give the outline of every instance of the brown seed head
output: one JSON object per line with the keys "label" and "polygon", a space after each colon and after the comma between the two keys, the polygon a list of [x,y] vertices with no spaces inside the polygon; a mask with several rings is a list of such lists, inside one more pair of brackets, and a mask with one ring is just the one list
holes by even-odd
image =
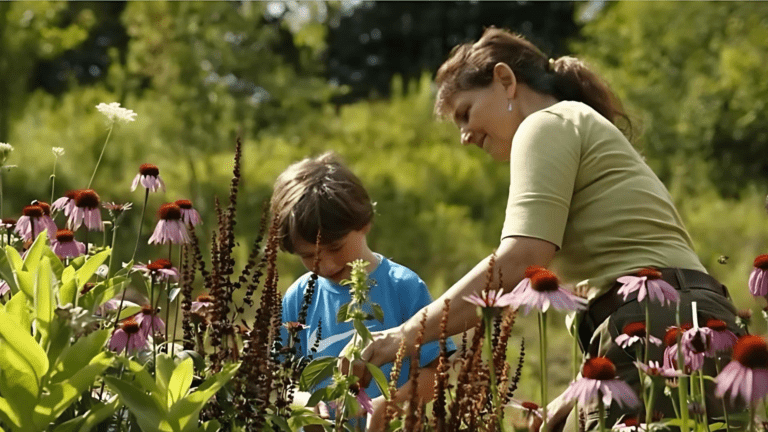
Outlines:
{"label": "brown seed head", "polygon": [[555,291],[558,289],[559,283],[557,276],[552,272],[546,269],[542,269],[532,275],[530,279],[531,283],[531,287],[535,290],[541,292]]}
{"label": "brown seed head", "polygon": [[159,174],[159,168],[156,166],[152,164],[142,164],[139,169],[140,174],[144,176],[152,176],[157,177]]}
{"label": "brown seed head", "polygon": [[716,319],[708,319],[705,326],[715,331],[717,331],[721,332],[727,330],[727,325],[724,321]]}
{"label": "brown seed head", "polygon": [[662,275],[663,274],[659,271],[653,268],[648,267],[650,268],[644,268],[638,271],[637,274],[638,277],[642,277],[644,276],[649,280],[654,280],[661,279]]}
{"label": "brown seed head", "polygon": [[156,271],[162,269],[170,269],[172,268],[172,264],[169,260],[165,259],[158,259],[146,265],[147,269],[148,269],[152,271]]}
{"label": "brown seed head", "polygon": [[599,380],[608,380],[616,378],[616,367],[607,357],[594,357],[593,358],[587,359],[582,367],[582,376],[592,379]]}
{"label": "brown seed head", "polygon": [[670,327],[666,332],[664,339],[665,346],[668,347],[672,346],[676,344],[678,335],[682,333],[682,330],[678,327]]}
{"label": "brown seed head", "polygon": [[531,402],[527,401],[521,403],[522,407],[528,410],[535,411],[539,409],[539,405],[536,405],[538,404]]}
{"label": "brown seed head", "polygon": [[75,198],[75,206],[82,208],[94,209],[99,207],[100,203],[100,197],[94,190],[90,189],[85,189],[78,192]]}
{"label": "brown seed head", "polygon": [[126,333],[130,335],[138,333],[140,329],[140,326],[135,317],[129,317],[121,322],[121,327]]}
{"label": "brown seed head", "polygon": [[45,216],[50,216],[51,214],[51,208],[49,204],[45,202],[39,201],[38,200],[36,205],[37,205],[41,207]]}
{"label": "brown seed head", "polygon": [[179,206],[181,209],[185,209],[188,210],[193,208],[192,203],[190,200],[183,199],[175,201],[175,204]]}
{"label": "brown seed head", "polygon": [[733,359],[739,362],[746,367],[753,369],[768,369],[768,345],[763,337],[752,335],[746,335],[739,338],[733,349]]}
{"label": "brown seed head", "polygon": [[142,306],[141,311],[144,315],[152,315],[154,314],[154,310],[152,306],[147,304],[146,304]]}
{"label": "brown seed head", "polygon": [[623,329],[623,333],[627,335],[632,336],[645,337],[646,333],[646,328],[644,322],[633,322],[626,325]]}
{"label": "brown seed head", "polygon": [[177,204],[173,203],[162,204],[158,212],[159,219],[164,220],[181,220],[181,208]]}
{"label": "brown seed head", "polygon": [[196,299],[197,302],[213,303],[214,300],[213,297],[208,294],[200,294]]}
{"label": "brown seed head", "polygon": [[768,269],[768,254],[760,254],[762,255],[757,256],[754,261],[754,267],[764,270]]}
{"label": "brown seed head", "polygon": [[74,239],[74,234],[71,230],[63,229],[58,229],[56,235],[56,239],[58,242],[63,243],[72,242]]}
{"label": "brown seed head", "polygon": [[38,205],[30,205],[24,207],[22,213],[24,216],[38,218],[42,217],[44,213],[43,212],[43,208]]}
{"label": "brown seed head", "polygon": [[533,266],[528,266],[525,271],[524,277],[529,279],[534,275],[540,271],[545,269],[546,268],[540,266],[532,265]]}
{"label": "brown seed head", "polygon": [[11,226],[11,227],[15,226],[18,221],[16,220],[18,219],[10,218],[3,218],[0,222],[4,225]]}

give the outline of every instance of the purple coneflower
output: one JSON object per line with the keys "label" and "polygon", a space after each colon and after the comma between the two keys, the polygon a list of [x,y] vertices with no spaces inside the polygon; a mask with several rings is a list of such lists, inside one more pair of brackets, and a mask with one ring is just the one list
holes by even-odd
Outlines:
{"label": "purple coneflower", "polygon": [[[690,325],[685,324],[682,329],[674,326],[668,328],[664,338],[666,348],[663,355],[663,364],[665,369],[678,369],[678,348],[677,339],[678,335],[682,335],[686,331],[691,329]],[[684,351],[684,356],[685,368],[682,372],[689,373],[699,370],[703,367],[705,353],[697,353],[690,351]]]}
{"label": "purple coneflower", "polygon": [[707,357],[714,357],[715,352],[712,346],[712,330],[707,327],[695,327],[684,332],[681,338],[681,343],[683,347],[685,355],[691,354],[702,354]]}
{"label": "purple coneflower", "polygon": [[494,289],[489,291],[482,291],[480,295],[472,294],[469,296],[464,296],[463,299],[471,303],[484,308],[493,307],[502,308],[512,304],[514,295],[512,293],[504,294],[502,290],[495,291]]}
{"label": "purple coneflower", "polygon": [[100,197],[94,190],[90,189],[79,190],[75,198],[75,206],[69,215],[68,226],[71,230],[76,231],[83,223],[89,231],[103,231],[102,221],[100,211]]}
{"label": "purple coneflower", "polygon": [[178,200],[174,203],[180,207],[182,216],[182,220],[185,224],[189,225],[196,226],[202,223],[202,220],[198,212],[194,209],[191,200]]}
{"label": "purple coneflower", "polygon": [[[209,308],[213,305],[214,301],[213,297],[208,294],[200,294],[196,299],[196,301],[191,302],[191,312],[196,312],[202,309],[202,310],[207,312]],[[289,323],[283,324],[285,325]]]}
{"label": "purple coneflower", "polygon": [[542,412],[541,407],[537,404],[533,402],[527,401],[519,401],[514,399],[510,399],[507,405],[516,408],[523,410],[523,413],[526,418],[530,418],[531,416],[535,416],[541,419],[542,417]]}
{"label": "purple coneflower", "polygon": [[51,207],[48,203],[40,201],[36,201],[32,203],[41,207],[43,211],[42,222],[46,228],[48,233],[49,239],[52,240],[55,238],[58,229],[55,223],[51,217]]}
{"label": "purple coneflower", "polygon": [[141,312],[137,316],[136,321],[140,324],[141,332],[146,339],[149,335],[155,336],[151,333],[163,332],[165,328],[165,324],[163,320],[157,316],[153,307],[149,305],[144,305]]}
{"label": "purple coneflower", "polygon": [[179,277],[179,273],[169,260],[165,259],[156,259],[158,260],[152,261],[145,265],[140,264],[134,266],[134,269],[140,271],[149,276],[157,276],[157,281],[163,281],[171,279],[177,281]]}
{"label": "purple coneflower", "polygon": [[611,432],[635,432],[644,431],[647,429],[643,423],[642,425],[636,417],[627,417],[620,422],[611,428]]}
{"label": "purple coneflower", "polygon": [[711,343],[712,349],[716,352],[725,352],[730,351],[738,339],[736,335],[727,328],[727,325],[724,321],[716,319],[708,319],[705,326],[711,330]]}
{"label": "purple coneflower", "polygon": [[58,199],[52,203],[52,208],[56,210],[63,211],[64,215],[68,217],[72,211],[75,207],[75,199],[80,190],[70,190],[65,193],[65,196]]}
{"label": "purple coneflower", "polygon": [[181,219],[181,210],[179,206],[173,203],[168,203],[161,206],[158,212],[159,221],[152,235],[149,240],[149,245],[154,243],[161,244],[169,243],[176,244],[185,244],[191,242],[186,227]]}
{"label": "purple coneflower", "polygon": [[523,279],[513,291],[514,297],[512,303],[513,306],[518,308],[524,305],[526,314],[533,308],[545,313],[549,309],[550,305],[559,310],[573,311],[574,310],[583,310],[586,306],[586,300],[577,296],[562,288],[556,275],[551,271],[541,268],[537,268],[529,272],[525,272],[532,275]]}
{"label": "purple coneflower", "polygon": [[768,346],[765,339],[759,336],[751,335],[746,335],[739,338],[733,349],[733,359],[720,373],[716,378],[717,383],[716,396],[723,398],[729,393],[733,404],[739,397],[751,405],[768,395]]}
{"label": "purple coneflower", "polygon": [[768,271],[768,254],[763,254],[756,257],[753,263],[754,267],[750,275],[748,283],[750,291],[753,296],[760,297],[768,295],[768,276],[765,275]]}
{"label": "purple coneflower", "polygon": [[135,317],[130,317],[120,322],[120,328],[113,332],[109,345],[109,349],[118,353],[124,350],[130,353],[134,353],[146,347],[147,345],[147,337],[140,330],[140,324]]}
{"label": "purple coneflower", "polygon": [[647,365],[641,362],[634,362],[635,366],[643,371],[645,375],[652,376],[658,376],[666,378],[676,378],[681,376],[684,374],[680,371],[672,368],[663,367],[656,361],[650,361]]}
{"label": "purple coneflower", "polygon": [[599,398],[607,407],[612,401],[616,401],[619,406],[636,407],[641,402],[627,383],[616,378],[616,369],[613,363],[606,357],[594,357],[586,360],[582,368],[582,377],[571,383],[562,396],[563,400],[571,401],[578,398],[578,403],[583,407]]}
{"label": "purple coneflower", "polygon": [[81,242],[74,240],[74,234],[71,230],[63,229],[59,229],[56,233],[55,238],[51,243],[51,250],[60,258],[74,258],[85,254],[85,245]]}
{"label": "purple coneflower", "polygon": [[[646,335],[646,327],[644,322],[633,322],[624,326],[622,333],[614,341],[621,347],[626,349],[637,342],[644,342]],[[661,345],[662,341],[650,334],[648,336],[649,342],[657,345]]]}
{"label": "purple coneflower", "polygon": [[140,166],[139,172],[134,179],[131,187],[131,191],[135,191],[139,183],[151,192],[155,192],[160,188],[164,193],[166,190],[165,183],[159,175],[159,168],[152,164],[145,163]]}
{"label": "purple coneflower", "polygon": [[372,414],[374,410],[373,409],[372,401],[370,397],[366,392],[364,388],[361,387],[356,384],[354,384],[350,387],[350,391],[354,394],[357,401],[360,405],[367,413]]}
{"label": "purple coneflower", "polygon": [[6,294],[10,292],[10,287],[6,281],[2,280],[1,282],[0,280],[0,296],[4,296]]}
{"label": "purple coneflower", "polygon": [[644,268],[637,272],[637,276],[622,276],[616,280],[624,284],[617,293],[624,295],[624,300],[626,300],[630,294],[636,291],[638,292],[637,298],[638,302],[642,302],[646,296],[652,301],[657,301],[663,306],[667,303],[679,303],[680,299],[679,295],[673,286],[661,279],[662,273],[656,269],[650,268]]}
{"label": "purple coneflower", "polygon": [[43,221],[44,211],[40,205],[28,205],[23,208],[22,216],[19,219],[15,227],[15,232],[21,237],[23,241],[33,241],[40,233],[49,228],[46,222]]}

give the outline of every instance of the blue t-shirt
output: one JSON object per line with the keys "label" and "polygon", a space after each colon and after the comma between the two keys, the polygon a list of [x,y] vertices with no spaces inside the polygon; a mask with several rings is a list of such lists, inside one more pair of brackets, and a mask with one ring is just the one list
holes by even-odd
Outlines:
{"label": "blue t-shirt", "polygon": [[[374,319],[364,322],[371,332],[385,330],[400,325],[432,301],[425,284],[414,271],[376,254],[381,261],[377,267],[369,276],[370,291],[369,296],[371,302],[381,306],[384,316],[384,323]],[[339,323],[336,318],[339,307],[349,302],[351,297],[349,288],[335,283],[319,276],[312,300],[308,308],[306,322],[307,328],[299,332],[300,345],[297,352],[305,357],[318,339],[318,322],[320,322],[320,338],[314,358],[329,356],[337,357],[351,339],[354,329],[351,321]],[[301,277],[288,288],[282,302],[282,322],[297,321],[311,272]],[[422,345],[419,361],[422,367],[428,364],[439,356],[439,346],[436,341]],[[409,361],[406,357],[403,362],[398,382],[398,388],[407,382],[410,373]],[[372,381],[365,391],[373,399],[381,394],[376,384]],[[389,378],[393,363],[388,363],[381,367],[385,377]],[[455,351],[455,346],[450,338],[446,340],[447,352]],[[287,332],[283,327],[281,335],[285,346],[287,344]],[[330,378],[319,386],[329,386]]]}

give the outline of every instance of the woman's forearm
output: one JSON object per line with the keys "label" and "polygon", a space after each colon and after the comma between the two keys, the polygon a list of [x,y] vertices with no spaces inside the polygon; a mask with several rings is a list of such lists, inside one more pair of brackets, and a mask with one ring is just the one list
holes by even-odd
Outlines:
{"label": "woman's forearm", "polygon": [[[488,287],[488,269],[490,257],[487,257],[476,266],[435,301],[428,305],[401,326],[407,342],[414,341],[421,327],[420,323],[424,310],[427,314],[423,343],[435,340],[440,336],[440,324],[444,302],[448,298],[450,308],[446,329],[447,336],[452,336],[476,325],[480,318],[474,306],[462,298],[478,292]],[[543,240],[521,237],[504,238],[497,251],[493,275],[489,290],[498,288],[499,269],[502,269],[502,289],[507,293],[522,280],[526,268],[531,265],[547,266],[554,255],[555,246]]]}

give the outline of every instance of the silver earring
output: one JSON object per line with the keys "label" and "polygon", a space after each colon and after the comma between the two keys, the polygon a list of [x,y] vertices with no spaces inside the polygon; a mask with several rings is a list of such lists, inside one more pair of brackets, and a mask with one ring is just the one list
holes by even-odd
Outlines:
{"label": "silver earring", "polygon": [[509,101],[508,106],[508,111],[511,112],[512,110],[512,103],[513,102]]}

